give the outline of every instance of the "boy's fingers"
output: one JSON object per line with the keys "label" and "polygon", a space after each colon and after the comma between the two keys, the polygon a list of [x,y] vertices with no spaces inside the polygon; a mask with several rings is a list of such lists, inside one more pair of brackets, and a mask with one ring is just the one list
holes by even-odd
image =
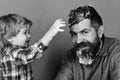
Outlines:
{"label": "boy's fingers", "polygon": [[59,29],[60,32],[64,32],[66,30],[63,29]]}
{"label": "boy's fingers", "polygon": [[63,20],[62,18],[60,18],[56,20],[60,21],[64,21]]}
{"label": "boy's fingers", "polygon": [[62,19],[58,19],[54,22],[62,22]]}
{"label": "boy's fingers", "polygon": [[55,21],[58,21],[62,23],[64,23],[66,22],[62,20],[64,19],[58,19]]}
{"label": "boy's fingers", "polygon": [[58,18],[60,19],[56,19],[58,20],[62,20],[62,18]]}
{"label": "boy's fingers", "polygon": [[65,23],[65,21],[61,20],[60,21],[61,23]]}
{"label": "boy's fingers", "polygon": [[66,26],[66,24],[62,24],[58,27],[62,27]]}

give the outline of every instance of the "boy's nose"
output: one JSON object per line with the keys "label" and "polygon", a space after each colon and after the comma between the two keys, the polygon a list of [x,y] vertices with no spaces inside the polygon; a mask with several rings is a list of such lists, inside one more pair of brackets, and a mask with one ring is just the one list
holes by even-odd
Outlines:
{"label": "boy's nose", "polygon": [[28,34],[27,37],[30,38],[31,36],[32,35]]}

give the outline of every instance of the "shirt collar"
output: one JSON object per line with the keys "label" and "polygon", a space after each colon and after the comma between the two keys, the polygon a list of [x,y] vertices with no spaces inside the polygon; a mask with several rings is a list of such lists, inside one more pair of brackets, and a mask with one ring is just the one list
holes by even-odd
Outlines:
{"label": "shirt collar", "polygon": [[102,38],[101,39],[101,41],[100,48],[96,56],[98,57],[99,56],[106,56],[107,54],[107,52],[106,51],[109,45],[109,39],[107,37],[106,38],[104,34]]}

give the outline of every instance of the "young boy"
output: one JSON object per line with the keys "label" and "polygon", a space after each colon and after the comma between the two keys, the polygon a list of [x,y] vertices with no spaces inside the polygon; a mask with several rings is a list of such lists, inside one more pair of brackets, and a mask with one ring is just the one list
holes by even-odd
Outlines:
{"label": "young boy", "polygon": [[26,18],[21,16],[17,14],[9,14],[0,17],[0,54],[1,52],[0,58],[1,74],[1,78],[4,80],[33,80],[32,75],[31,64],[28,63],[30,63],[36,59],[41,57],[44,50],[45,50],[52,39],[58,32],[62,32],[65,30],[59,28],[65,26],[65,22],[60,19],[56,20],[52,26],[44,36],[37,42],[33,45],[29,47],[28,47],[30,39],[30,29],[32,25],[32,22]]}

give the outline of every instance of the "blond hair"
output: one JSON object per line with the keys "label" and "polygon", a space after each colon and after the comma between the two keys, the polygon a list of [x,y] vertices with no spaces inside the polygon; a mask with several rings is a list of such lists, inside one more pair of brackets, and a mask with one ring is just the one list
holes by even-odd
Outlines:
{"label": "blond hair", "polygon": [[[24,17],[20,15],[16,14],[7,14],[9,15],[4,15],[0,17],[0,51],[1,57],[3,55],[3,51],[5,47],[10,46],[11,46],[10,42],[7,40],[10,38],[17,35],[19,32],[20,28],[24,28],[22,27],[29,28],[30,29],[32,25],[32,21],[31,21]],[[25,26],[22,26],[23,25]]]}

